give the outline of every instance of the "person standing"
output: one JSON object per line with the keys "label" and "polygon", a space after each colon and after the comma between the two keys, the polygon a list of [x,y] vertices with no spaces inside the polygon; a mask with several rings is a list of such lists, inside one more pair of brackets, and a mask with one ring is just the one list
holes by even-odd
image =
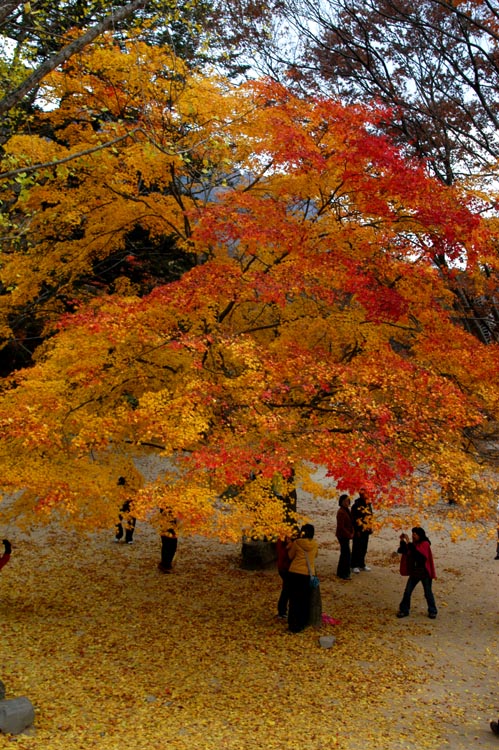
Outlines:
{"label": "person standing", "polygon": [[173,573],[173,562],[177,549],[178,544],[177,527],[177,520],[170,509],[160,509],[161,557],[158,569],[163,573]]}
{"label": "person standing", "polygon": [[295,633],[300,632],[306,628],[310,621],[310,613],[311,591],[310,577],[315,574],[315,561],[318,551],[318,546],[314,538],[315,530],[313,524],[305,524],[301,529],[299,538],[289,544],[288,549],[288,554],[291,561],[288,574],[289,596],[288,631]]}
{"label": "person standing", "polygon": [[342,494],[339,499],[339,507],[336,518],[336,534],[340,547],[340,555],[337,570],[337,576],[344,580],[351,580],[351,541],[354,535],[354,528],[350,512],[350,497],[346,494]]}
{"label": "person standing", "polygon": [[366,563],[365,559],[367,552],[369,538],[372,533],[372,526],[373,516],[372,505],[368,500],[366,489],[361,489],[351,508],[351,516],[354,529],[354,535],[352,543],[352,554],[351,565],[354,573],[360,573],[360,571],[370,571],[371,569]]}
{"label": "person standing", "polygon": [[[129,544],[133,544],[133,537],[136,523],[136,519],[131,512],[131,501],[129,497],[125,497],[120,507],[118,523],[116,525],[116,529],[115,542],[119,542],[124,537],[125,543]],[[119,487],[126,487],[126,477],[120,476],[117,483]]]}
{"label": "person standing", "polygon": [[400,535],[400,545],[398,551],[401,555],[400,572],[402,576],[409,576],[397,614],[398,618],[408,617],[410,610],[412,593],[417,584],[421,581],[428,608],[428,616],[432,619],[437,618],[437,609],[432,589],[432,582],[436,577],[435,569],[430,541],[422,527],[413,527],[412,532],[412,543],[406,533]]}
{"label": "person standing", "polygon": [[3,539],[2,542],[4,546],[4,553],[0,557],[0,570],[8,563],[11,557],[12,547],[11,542],[7,539]]}
{"label": "person standing", "polygon": [[285,536],[285,539],[278,539],[276,544],[277,558],[277,569],[282,582],[281,591],[277,605],[278,615],[279,619],[286,619],[287,615],[289,599],[289,569],[291,561],[288,554],[288,547],[292,541],[291,536]]}

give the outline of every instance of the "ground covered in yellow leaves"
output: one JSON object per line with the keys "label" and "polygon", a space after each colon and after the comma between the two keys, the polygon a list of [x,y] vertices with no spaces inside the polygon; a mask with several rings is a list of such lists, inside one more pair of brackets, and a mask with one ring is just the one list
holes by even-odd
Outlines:
{"label": "ground covered in yellow leaves", "polygon": [[[431,533],[438,577],[434,587],[439,613],[437,621],[428,620],[422,591],[415,589],[411,617],[399,621],[395,615],[405,580],[398,574],[397,534],[386,527],[372,538],[368,557],[373,570],[342,583],[334,577],[339,552],[334,536],[336,504],[321,502],[309,511],[316,525],[324,612],[341,622],[292,636],[274,614],[280,586],[276,571],[250,572],[240,569],[239,548],[198,539],[181,539],[174,574],[165,576],[156,569],[161,545],[153,530],[139,523],[133,547],[113,543],[113,530],[86,538],[56,528],[24,534],[5,528],[15,545],[12,560],[0,575],[0,614],[2,625],[0,677],[6,684],[8,698],[26,695],[36,707],[35,728],[15,737],[0,736],[0,747],[55,749],[211,750],[321,750],[325,748],[400,750],[418,748],[431,750],[499,747],[487,724],[499,713],[497,562],[494,539],[483,532],[477,539],[451,544],[445,531]],[[336,635],[336,643],[330,650],[319,647],[319,635]]]}

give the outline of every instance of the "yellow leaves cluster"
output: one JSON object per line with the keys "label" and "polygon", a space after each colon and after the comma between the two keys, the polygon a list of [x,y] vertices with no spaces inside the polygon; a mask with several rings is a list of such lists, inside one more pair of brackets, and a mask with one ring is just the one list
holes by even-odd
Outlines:
{"label": "yellow leaves cluster", "polygon": [[137,427],[142,424],[141,439],[158,442],[164,446],[164,450],[167,455],[173,452],[180,446],[188,446],[196,443],[200,436],[207,428],[207,416],[203,414],[202,409],[196,409],[189,390],[189,385],[186,381],[186,389],[185,394],[177,393],[176,395],[166,390],[145,393],[140,399],[140,409],[132,415],[130,421]]}

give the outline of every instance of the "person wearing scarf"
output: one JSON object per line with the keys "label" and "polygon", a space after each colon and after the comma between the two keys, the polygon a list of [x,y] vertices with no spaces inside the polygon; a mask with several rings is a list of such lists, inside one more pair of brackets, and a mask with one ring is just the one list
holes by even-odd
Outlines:
{"label": "person wearing scarf", "polygon": [[432,553],[431,544],[423,528],[415,526],[412,530],[412,543],[406,533],[400,535],[400,545],[398,551],[401,555],[400,572],[402,576],[409,576],[399,608],[397,617],[401,618],[409,616],[412,592],[419,582],[421,582],[428,607],[428,615],[431,619],[435,619],[437,615],[437,609],[432,589],[432,582],[436,575]]}

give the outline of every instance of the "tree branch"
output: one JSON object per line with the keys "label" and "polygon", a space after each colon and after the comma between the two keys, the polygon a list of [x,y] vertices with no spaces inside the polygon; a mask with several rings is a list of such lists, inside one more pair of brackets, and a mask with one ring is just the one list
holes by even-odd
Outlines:
{"label": "tree branch", "polygon": [[0,173],[0,180],[9,178],[20,174],[24,174],[40,170],[41,169],[54,167],[81,157],[109,147],[129,137],[137,132],[141,132],[148,137],[141,127],[137,127],[128,132],[111,140],[90,148],[50,162],[41,163],[37,163],[33,165],[21,167],[4,173]]}
{"label": "tree branch", "polygon": [[[95,39],[111,28],[118,22],[122,21],[140,8],[147,5],[147,0],[131,0],[133,1],[113,12],[100,22],[91,27],[77,39],[67,45],[39,65],[23,83],[0,100],[0,116],[5,114],[22,101],[27,94],[35,89],[45,76],[76,54],[80,52]],[[10,2],[7,9],[13,10],[20,3]],[[4,8],[0,13],[5,13]]]}

